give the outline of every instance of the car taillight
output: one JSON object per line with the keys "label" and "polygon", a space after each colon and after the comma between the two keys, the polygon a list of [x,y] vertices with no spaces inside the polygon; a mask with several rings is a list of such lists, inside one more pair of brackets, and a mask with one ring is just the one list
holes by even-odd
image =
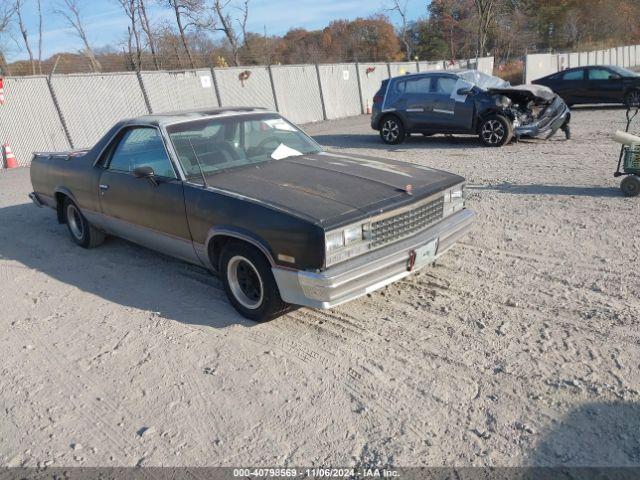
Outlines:
{"label": "car taillight", "polygon": [[373,99],[373,103],[376,104],[381,104],[383,100],[383,96],[380,94],[376,94]]}

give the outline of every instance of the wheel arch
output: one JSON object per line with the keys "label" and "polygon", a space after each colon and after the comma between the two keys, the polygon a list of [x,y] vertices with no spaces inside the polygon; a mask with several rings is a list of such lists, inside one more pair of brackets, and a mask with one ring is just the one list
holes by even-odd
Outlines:
{"label": "wheel arch", "polygon": [[54,196],[56,203],[56,209],[58,222],[61,224],[65,224],[64,203],[67,198],[68,198],[77,204],[77,202],[74,196],[67,188],[63,187],[57,187],[54,192]]}
{"label": "wheel arch", "polygon": [[257,249],[266,259],[272,267],[276,265],[271,248],[267,242],[246,230],[235,227],[217,226],[211,228],[208,232],[205,247],[205,252],[207,256],[207,260],[213,269],[217,271],[221,252],[225,245],[235,241],[245,243]]}

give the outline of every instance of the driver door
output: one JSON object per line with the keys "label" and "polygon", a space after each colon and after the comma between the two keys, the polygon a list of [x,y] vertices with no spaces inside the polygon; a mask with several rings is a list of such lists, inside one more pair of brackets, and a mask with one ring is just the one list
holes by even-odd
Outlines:
{"label": "driver door", "polygon": [[588,100],[598,103],[613,103],[620,102],[624,95],[624,87],[623,80],[621,76],[608,69],[595,67],[587,69],[587,84],[585,93]]}
{"label": "driver door", "polygon": [[[166,150],[159,129],[152,127],[131,127],[121,132],[108,152],[99,181],[99,200],[105,228],[111,233],[139,244],[188,261],[196,260],[185,213],[183,185],[178,178]],[[154,172],[153,178],[139,178],[134,175],[134,170],[141,166],[151,167]]]}

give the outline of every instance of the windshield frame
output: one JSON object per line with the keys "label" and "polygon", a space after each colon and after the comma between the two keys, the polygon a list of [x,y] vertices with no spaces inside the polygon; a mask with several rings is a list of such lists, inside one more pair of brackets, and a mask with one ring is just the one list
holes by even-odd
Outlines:
{"label": "windshield frame", "polygon": [[615,73],[623,77],[624,78],[635,78],[640,77],[640,73],[634,72],[630,70],[623,67],[615,66],[611,65],[613,66],[609,66],[610,71],[611,70]]}
{"label": "windshield frame", "polygon": [[[243,113],[236,113],[229,115],[211,115],[198,118],[187,118],[162,125],[161,129],[166,140],[166,145],[173,158],[175,166],[179,172],[181,178],[188,183],[194,183],[193,180],[202,179],[202,176],[215,175],[226,171],[258,165],[279,160],[273,159],[267,159],[261,162],[253,162],[242,165],[233,166],[212,171],[207,171],[192,173],[187,172],[184,167],[173,139],[171,135],[178,132],[180,127],[199,124],[210,125],[212,121],[224,122],[233,119],[243,123],[258,120],[280,119],[292,127],[299,134],[317,148],[312,152],[304,154],[306,155],[324,152],[325,148],[314,139],[304,130],[277,112],[267,111],[262,112],[258,111]],[[197,185],[203,185],[200,181]]]}

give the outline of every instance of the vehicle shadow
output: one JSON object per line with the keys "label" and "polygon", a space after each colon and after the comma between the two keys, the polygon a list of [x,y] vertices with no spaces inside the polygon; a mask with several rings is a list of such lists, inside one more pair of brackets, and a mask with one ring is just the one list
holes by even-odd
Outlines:
{"label": "vehicle shadow", "polygon": [[376,133],[370,134],[323,134],[313,135],[313,138],[320,144],[327,147],[348,148],[365,148],[383,150],[391,152],[404,151],[414,149],[448,149],[471,148],[483,148],[477,136],[447,136],[441,135],[426,137],[416,134],[406,139],[406,141],[398,145],[389,145],[384,143]]}
{"label": "vehicle shadow", "polygon": [[109,238],[98,248],[89,250],[76,246],[69,237],[66,226],[58,224],[54,212],[46,208],[38,208],[30,203],[0,208],[0,261],[15,261],[61,282],[120,305],[155,313],[164,318],[188,324],[220,328],[236,325],[251,327],[258,325],[239,315],[228,303],[220,281],[207,270],[172,258],[116,238]]}
{"label": "vehicle shadow", "polygon": [[556,185],[534,184],[524,184],[502,183],[495,185],[488,185],[480,186],[468,185],[464,187],[470,191],[493,191],[501,193],[527,195],[549,195],[572,196],[599,197],[616,197],[625,198],[619,188],[611,187],[573,186]]}
{"label": "vehicle shadow", "polygon": [[[559,421],[553,423],[540,433],[540,438],[528,458],[524,460],[525,465],[536,467],[595,467],[614,468],[604,476],[595,468],[584,469],[578,476],[568,476],[572,469],[567,469],[564,476],[557,470],[552,478],[638,478],[640,463],[640,404],[628,402],[589,403],[574,409]],[[627,467],[636,467],[630,471]]]}

